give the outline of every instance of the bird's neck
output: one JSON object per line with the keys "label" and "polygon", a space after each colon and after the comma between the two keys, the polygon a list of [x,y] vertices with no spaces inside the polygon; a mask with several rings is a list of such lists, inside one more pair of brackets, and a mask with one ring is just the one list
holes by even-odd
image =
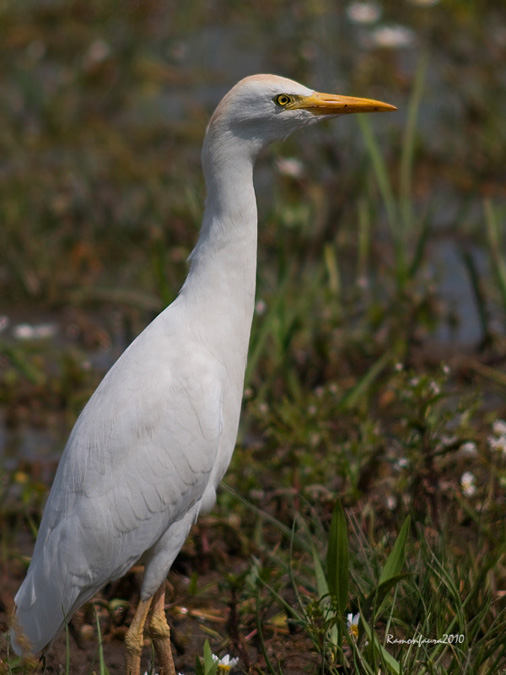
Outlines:
{"label": "bird's neck", "polygon": [[211,333],[206,339],[212,342],[214,336],[217,349],[236,350],[238,358],[245,364],[254,306],[257,250],[257,212],[253,181],[253,171],[254,157],[243,147],[237,146],[222,136],[213,146],[209,133],[204,146],[203,165],[207,194],[205,210],[200,235],[196,246],[190,257],[190,270],[182,292],[206,319],[205,324]]}

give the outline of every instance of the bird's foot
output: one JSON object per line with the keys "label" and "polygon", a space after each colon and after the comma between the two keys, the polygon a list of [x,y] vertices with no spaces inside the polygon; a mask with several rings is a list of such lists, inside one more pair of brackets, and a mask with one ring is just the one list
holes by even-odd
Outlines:
{"label": "bird's foot", "polygon": [[140,675],[140,670],[141,654],[142,650],[138,651],[131,650],[127,646],[126,659],[126,675]]}
{"label": "bird's foot", "polygon": [[125,637],[126,653],[126,675],[140,675],[140,667],[141,657],[144,641],[143,632],[145,623],[151,603],[151,597],[149,600],[140,602],[133,620],[129,629]]}
{"label": "bird's foot", "polygon": [[160,675],[176,675],[172,652],[170,634],[170,628],[166,620],[164,609],[164,594],[155,599],[152,616],[149,628],[149,634],[153,642],[154,648],[160,664]]}

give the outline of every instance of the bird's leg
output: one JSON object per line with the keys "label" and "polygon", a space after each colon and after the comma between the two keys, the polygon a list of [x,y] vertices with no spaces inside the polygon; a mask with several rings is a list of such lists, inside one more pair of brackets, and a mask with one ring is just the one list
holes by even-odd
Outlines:
{"label": "bird's leg", "polygon": [[140,601],[129,629],[125,636],[126,652],[126,675],[140,675],[140,663],[143,644],[143,631],[146,620],[153,598],[153,597]]}
{"label": "bird's leg", "polygon": [[170,635],[170,628],[167,622],[164,609],[165,599],[165,581],[160,587],[153,597],[153,608],[149,630],[149,634],[153,642],[155,651],[159,660],[161,668],[160,675],[176,675],[172,654]]}

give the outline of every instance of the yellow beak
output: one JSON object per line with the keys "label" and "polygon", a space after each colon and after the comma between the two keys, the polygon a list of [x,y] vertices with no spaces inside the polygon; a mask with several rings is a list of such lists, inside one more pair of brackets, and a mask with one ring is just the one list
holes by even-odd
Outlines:
{"label": "yellow beak", "polygon": [[395,106],[376,100],[346,96],[315,92],[308,96],[301,96],[289,107],[305,109],[316,115],[348,114],[362,112],[380,112],[393,111],[397,109]]}

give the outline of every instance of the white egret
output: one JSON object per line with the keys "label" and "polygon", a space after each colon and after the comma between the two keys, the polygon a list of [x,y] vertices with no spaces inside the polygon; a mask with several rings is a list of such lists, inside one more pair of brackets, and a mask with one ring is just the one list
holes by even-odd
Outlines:
{"label": "white egret", "polygon": [[243,79],[221,100],[208,125],[203,146],[202,159],[207,194],[201,232],[190,258],[189,274],[177,298],[135,340],[110,369],[77,420],[64,451],[46,504],[28,574],[15,598],[12,644],[17,654],[38,652],[45,648],[79,608],[109,582],[120,577],[139,561],[146,565],[139,605],[125,640],[128,675],[139,675],[145,622],[151,609],[149,630],[164,675],[174,674],[169,628],[164,611],[164,591],[167,574],[199,513],[208,512],[215,503],[216,489],[229,464],[237,436],[246,361],[254,304],[257,250],[257,215],[252,170],[259,151],[266,145],[323,118],[346,113],[395,110],[393,106],[378,101],[318,93],[286,78],[261,74]]}

